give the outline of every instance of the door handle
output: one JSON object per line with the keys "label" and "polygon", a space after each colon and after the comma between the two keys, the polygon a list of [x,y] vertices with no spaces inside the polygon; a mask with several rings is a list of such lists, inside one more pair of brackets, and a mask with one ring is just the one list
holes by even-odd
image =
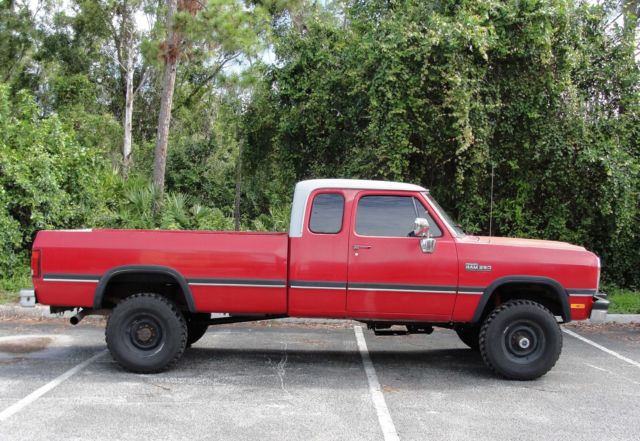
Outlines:
{"label": "door handle", "polygon": [[353,250],[357,251],[363,249],[370,249],[373,247],[369,245],[353,245]]}

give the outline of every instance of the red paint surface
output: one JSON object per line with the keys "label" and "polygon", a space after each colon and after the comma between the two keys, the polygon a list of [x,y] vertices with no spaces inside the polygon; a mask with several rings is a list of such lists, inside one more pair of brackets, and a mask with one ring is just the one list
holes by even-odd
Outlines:
{"label": "red paint surface", "polygon": [[[243,278],[273,280],[287,280],[287,235],[283,233],[236,233],[130,230],[95,230],[91,232],[54,231],[43,231],[39,233],[33,247],[42,250],[41,262],[43,274],[72,274],[101,275],[113,268],[125,265],[162,265],[176,270],[186,278]],[[253,289],[242,287],[192,286],[191,288],[197,309],[201,311],[286,313],[286,288]],[[92,306],[96,283],[45,282],[41,279],[33,279],[39,303],[63,306]]]}
{"label": "red paint surface", "polygon": [[[430,254],[423,253],[420,248],[420,239],[416,237],[371,237],[358,235],[355,230],[355,213],[353,212],[350,233],[348,284],[363,283],[448,286],[456,287],[458,277],[456,243],[442,225],[443,237],[438,238],[435,251]],[[403,315],[411,316],[413,320],[450,321],[456,297],[455,292],[451,293],[426,292],[371,290],[349,290],[347,296],[347,312],[349,316],[380,318],[395,317]],[[360,198],[369,195],[403,196],[407,192],[391,192],[361,191],[355,195],[353,206],[356,207]],[[354,251],[353,245],[362,245],[372,247]],[[431,210],[430,214],[434,217],[435,213]]]}
{"label": "red paint surface", "polygon": [[[350,227],[352,200],[352,191],[336,189],[337,190],[324,189],[313,192],[310,196],[310,201],[319,194],[328,193],[341,193],[345,198],[345,207],[342,222],[342,230],[336,234],[315,234],[308,227],[312,204],[308,202],[305,215],[306,220],[302,238],[290,238],[289,279],[293,281],[322,281],[347,283],[347,265],[349,237],[347,233]],[[289,314],[293,316],[324,317],[346,317],[346,289],[332,289],[330,290],[289,288]]]}

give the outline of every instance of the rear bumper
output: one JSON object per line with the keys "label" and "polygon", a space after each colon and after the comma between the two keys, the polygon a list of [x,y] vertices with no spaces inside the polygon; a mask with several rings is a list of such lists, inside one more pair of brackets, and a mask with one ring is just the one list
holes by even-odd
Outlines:
{"label": "rear bumper", "polygon": [[603,293],[599,293],[594,296],[590,318],[591,321],[596,322],[604,322],[607,316],[610,302],[607,299],[607,294]]}

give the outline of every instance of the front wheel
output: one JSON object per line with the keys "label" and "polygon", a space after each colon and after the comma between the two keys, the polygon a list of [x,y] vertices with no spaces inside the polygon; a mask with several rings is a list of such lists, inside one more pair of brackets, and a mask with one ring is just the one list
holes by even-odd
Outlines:
{"label": "front wheel", "polygon": [[183,316],[174,303],[161,295],[150,293],[139,293],[126,298],[116,305],[108,320],[105,333],[107,346],[114,359],[125,369],[137,373],[153,373],[166,370],[178,361],[185,350],[187,339],[187,326]]}
{"label": "front wheel", "polygon": [[484,361],[495,372],[509,379],[522,380],[533,380],[547,373],[556,363],[560,355],[562,347],[562,336],[560,328],[553,314],[545,307],[535,302],[527,300],[515,300],[504,303],[493,310],[481,327],[479,339],[479,348]]}

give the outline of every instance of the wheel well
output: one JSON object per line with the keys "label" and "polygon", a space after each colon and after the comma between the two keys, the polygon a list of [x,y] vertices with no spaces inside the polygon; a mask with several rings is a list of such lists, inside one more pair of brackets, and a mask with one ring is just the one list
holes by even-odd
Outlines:
{"label": "wheel well", "polygon": [[528,282],[508,282],[497,287],[491,294],[489,299],[484,306],[480,319],[481,323],[491,311],[499,305],[511,300],[530,300],[538,303],[549,309],[554,316],[561,316],[565,321],[569,321],[571,317],[565,317],[565,313],[558,291],[552,286],[544,283]]}
{"label": "wheel well", "polygon": [[124,272],[126,273],[116,274],[112,276],[104,287],[102,293],[101,308],[112,308],[123,299],[137,293],[155,293],[166,297],[174,302],[180,310],[188,311],[190,308],[186,297],[191,293],[185,293],[183,288],[174,275],[155,272],[148,273],[142,272]]}

